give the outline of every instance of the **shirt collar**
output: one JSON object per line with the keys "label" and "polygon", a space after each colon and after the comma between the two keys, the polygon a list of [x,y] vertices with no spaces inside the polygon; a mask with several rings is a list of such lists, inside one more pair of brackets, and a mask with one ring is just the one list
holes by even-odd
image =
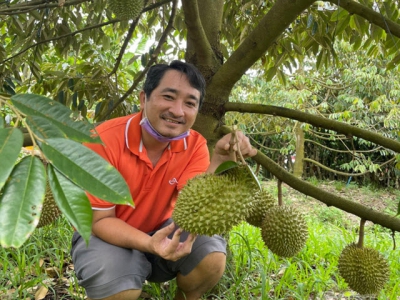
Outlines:
{"label": "shirt collar", "polygon": [[[125,130],[125,140],[127,148],[133,153],[137,155],[143,151],[142,137],[142,133],[140,123],[141,118],[142,120],[142,111],[133,115],[128,119]],[[183,138],[185,139],[169,142],[168,149],[173,152],[180,152],[186,150],[188,146],[188,138]]]}

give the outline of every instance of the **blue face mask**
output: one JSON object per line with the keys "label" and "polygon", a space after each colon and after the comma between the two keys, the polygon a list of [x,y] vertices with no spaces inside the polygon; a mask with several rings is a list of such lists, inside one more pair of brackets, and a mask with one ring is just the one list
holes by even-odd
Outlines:
{"label": "blue face mask", "polygon": [[140,125],[154,138],[158,141],[164,143],[179,140],[187,137],[190,135],[190,131],[189,130],[175,137],[166,137],[162,135],[157,131],[153,128],[149,121],[147,117],[145,117],[140,121]]}

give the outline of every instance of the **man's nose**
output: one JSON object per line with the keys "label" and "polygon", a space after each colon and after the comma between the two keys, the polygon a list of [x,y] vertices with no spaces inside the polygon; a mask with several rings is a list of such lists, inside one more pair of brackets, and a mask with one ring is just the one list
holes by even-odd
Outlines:
{"label": "man's nose", "polygon": [[172,103],[172,104],[169,110],[175,117],[180,117],[184,115],[184,111],[183,108],[184,102],[181,100],[177,100],[170,103]]}

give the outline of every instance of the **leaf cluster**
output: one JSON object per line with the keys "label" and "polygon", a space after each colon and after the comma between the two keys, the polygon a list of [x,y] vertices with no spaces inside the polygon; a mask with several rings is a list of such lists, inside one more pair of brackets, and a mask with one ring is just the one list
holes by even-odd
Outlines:
{"label": "leaf cluster", "polygon": [[83,120],[66,107],[58,102],[45,97],[33,94],[18,94],[13,96],[8,100],[1,98],[1,104],[11,106],[18,118],[16,125],[22,123],[27,129],[37,151],[31,151],[30,155],[18,160],[19,154],[23,145],[23,133],[18,127],[6,127],[3,121],[0,125],[0,160],[1,164],[0,173],[0,242],[2,247],[20,247],[35,229],[39,221],[45,194],[46,183],[49,183],[55,202],[66,217],[87,242],[91,233],[92,217],[91,206],[87,198],[87,193],[116,204],[134,205],[129,189],[119,172],[104,159],[86,147],[81,143],[102,143],[93,125]]}

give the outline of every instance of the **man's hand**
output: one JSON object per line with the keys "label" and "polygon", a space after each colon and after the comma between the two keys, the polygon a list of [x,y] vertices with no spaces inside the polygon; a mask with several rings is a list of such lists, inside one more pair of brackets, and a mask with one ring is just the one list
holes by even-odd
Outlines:
{"label": "man's hand", "polygon": [[175,228],[175,224],[173,223],[166,227],[159,230],[151,237],[150,242],[150,248],[152,249],[152,253],[157,255],[167,260],[176,261],[181,258],[187,255],[191,252],[192,246],[196,238],[196,235],[190,234],[184,242],[180,242],[180,237],[182,233],[182,229],[180,228],[175,231],[171,240],[168,236],[173,232]]}
{"label": "man's hand", "polygon": [[222,163],[229,160],[236,161],[237,153],[239,150],[243,158],[246,158],[254,156],[257,154],[257,149],[253,148],[250,143],[249,138],[244,135],[242,131],[236,131],[236,138],[232,138],[232,133],[228,134],[224,136],[216,143],[213,154],[211,159],[211,163],[207,173],[213,173],[218,166]]}

